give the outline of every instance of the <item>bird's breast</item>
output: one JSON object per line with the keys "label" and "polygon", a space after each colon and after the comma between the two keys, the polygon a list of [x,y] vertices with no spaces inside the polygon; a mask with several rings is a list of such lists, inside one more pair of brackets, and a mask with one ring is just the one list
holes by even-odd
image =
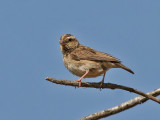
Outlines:
{"label": "bird's breast", "polygon": [[98,62],[86,60],[80,60],[78,61],[74,60],[68,56],[67,57],[63,57],[64,64],[67,69],[73,74],[77,76],[81,76],[80,77],[85,74],[86,71],[89,70],[89,73],[85,76],[88,78],[96,77],[99,76],[105,72],[106,72],[106,69],[104,70],[101,64]]}

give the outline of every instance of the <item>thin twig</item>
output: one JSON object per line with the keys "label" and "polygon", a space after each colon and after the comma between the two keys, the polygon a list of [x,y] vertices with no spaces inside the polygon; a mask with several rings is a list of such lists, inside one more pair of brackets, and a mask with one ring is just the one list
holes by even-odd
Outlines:
{"label": "thin twig", "polygon": [[[110,116],[123,111],[135,106],[142,103],[146,102],[148,99],[146,97],[140,96],[138,97],[137,97],[126,102],[121,104],[121,105],[116,106],[112,108],[105,110],[92,114],[80,119],[81,120],[96,120],[106,117]],[[151,95],[156,96],[160,95],[160,88],[158,89],[157,89],[151,92],[147,93],[147,95]]]}
{"label": "thin twig", "polygon": [[[120,85],[109,83],[104,83],[101,87],[102,89],[106,88],[113,89],[121,89],[131,92],[138,94],[154,101],[160,104],[160,100],[157,98],[151,95],[146,94],[136,89]],[[45,79],[51,82],[58,84],[71,86],[78,87],[79,84],[77,83],[79,82],[67,80],[57,79],[48,77]],[[90,82],[82,82],[81,85],[81,87],[94,88],[100,88],[100,83]]]}

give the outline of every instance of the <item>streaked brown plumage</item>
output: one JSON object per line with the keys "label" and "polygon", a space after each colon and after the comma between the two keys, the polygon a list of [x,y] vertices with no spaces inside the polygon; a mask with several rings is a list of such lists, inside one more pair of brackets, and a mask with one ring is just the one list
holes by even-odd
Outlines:
{"label": "streaked brown plumage", "polygon": [[79,82],[79,86],[81,86],[81,80],[84,78],[90,78],[99,76],[103,74],[103,78],[101,83],[103,84],[105,76],[106,71],[110,69],[111,68],[121,68],[133,74],[135,73],[130,69],[122,64],[120,60],[106,53],[100,52],[93,49],[85,46],[79,43],[78,41],[73,35],[69,34],[64,34],[60,39],[60,47],[63,55],[63,59],[65,67],[73,74],[82,77],[78,80],[77,81]]}

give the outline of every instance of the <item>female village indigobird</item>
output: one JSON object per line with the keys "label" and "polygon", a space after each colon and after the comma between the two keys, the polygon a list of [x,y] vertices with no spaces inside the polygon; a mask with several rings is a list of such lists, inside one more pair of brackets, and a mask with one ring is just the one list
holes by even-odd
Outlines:
{"label": "female village indigobird", "polygon": [[120,60],[106,53],[100,52],[93,49],[85,46],[79,43],[79,42],[73,35],[69,34],[65,34],[60,38],[59,43],[60,41],[60,47],[63,55],[63,59],[65,67],[73,74],[80,77],[77,81],[78,83],[79,81],[79,88],[81,85],[81,80],[84,78],[91,78],[99,76],[103,74],[103,79],[102,79],[100,87],[101,87],[104,82],[105,75],[106,71],[110,69],[111,68],[121,68],[133,74],[135,73],[130,69],[122,64]]}

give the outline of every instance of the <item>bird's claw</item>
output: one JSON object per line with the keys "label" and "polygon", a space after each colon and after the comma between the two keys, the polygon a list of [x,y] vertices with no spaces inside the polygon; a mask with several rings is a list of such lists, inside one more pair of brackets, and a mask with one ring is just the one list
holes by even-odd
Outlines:
{"label": "bird's claw", "polygon": [[100,89],[100,90],[104,88],[103,87],[104,82],[102,81],[98,83],[100,83],[100,87],[99,85]]}
{"label": "bird's claw", "polygon": [[78,80],[74,80],[79,83],[78,87],[81,87],[81,80],[80,79]]}

